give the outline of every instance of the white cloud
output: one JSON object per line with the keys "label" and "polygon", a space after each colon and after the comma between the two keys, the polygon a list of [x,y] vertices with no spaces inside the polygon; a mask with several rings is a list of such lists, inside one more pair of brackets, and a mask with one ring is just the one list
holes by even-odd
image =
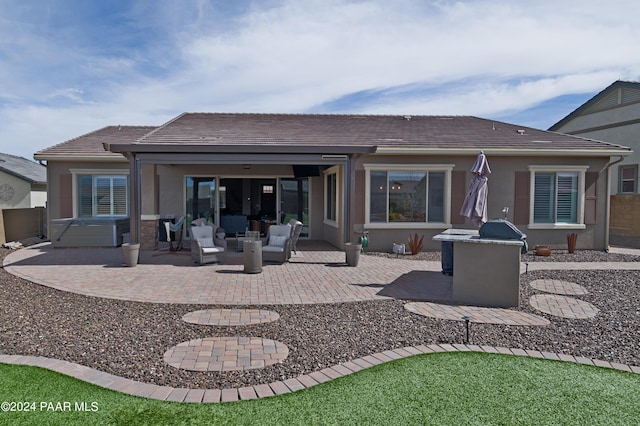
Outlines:
{"label": "white cloud", "polygon": [[[640,33],[636,18],[640,13],[639,2],[619,1],[616,6],[595,1],[458,1],[384,0],[356,1],[338,0],[235,2],[231,5],[197,0],[187,3],[133,3],[127,25],[117,28],[131,31],[93,49],[86,41],[64,45],[41,35],[23,12],[20,22],[0,21],[0,40],[12,33],[13,46],[0,42],[0,150],[30,157],[35,151],[109,124],[160,124],[183,111],[300,112],[335,109],[341,112],[416,114],[467,114],[490,117],[521,111],[558,96],[579,93],[588,97],[618,79],[640,80],[640,57],[634,54]],[[91,40],[91,22],[84,22],[82,29],[66,29],[64,40],[74,40],[69,34],[87,34]],[[55,35],[55,28],[42,30]],[[552,117],[550,124],[562,117]]]}

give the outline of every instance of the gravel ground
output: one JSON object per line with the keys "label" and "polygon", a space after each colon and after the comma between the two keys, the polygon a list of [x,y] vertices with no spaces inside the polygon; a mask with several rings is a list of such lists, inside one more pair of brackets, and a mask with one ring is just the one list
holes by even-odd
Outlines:
{"label": "gravel ground", "polygon": [[[151,304],[95,298],[63,292],[31,283],[0,270],[0,353],[42,356],[63,359],[135,380],[169,386],[220,388],[246,386],[286,379],[380,351],[411,345],[439,343],[462,343],[464,339],[464,322],[425,318],[405,311],[401,300],[315,305],[259,306],[280,313],[280,319],[272,323],[240,327],[197,326],[183,322],[180,318],[188,312],[206,308],[202,305]],[[640,366],[640,343],[638,321],[640,314],[640,271],[581,271],[536,271],[521,276],[521,310],[548,318],[552,325],[545,327],[532,327],[471,324],[472,343],[563,353]],[[207,373],[178,370],[164,363],[163,354],[170,347],[185,341],[210,336],[254,336],[277,340],[286,344],[290,351],[286,362],[262,369],[243,372]],[[534,310],[527,302],[531,294],[540,293],[527,285],[531,280],[551,278],[575,282],[587,288],[590,294],[578,298],[595,305],[601,311],[595,319],[571,320],[554,317]],[[570,256],[572,261],[599,260],[633,260],[599,252],[581,251],[571,255],[556,252],[544,261]],[[439,259],[439,254],[426,252],[417,256],[434,260]],[[0,248],[0,263],[10,250]]]}

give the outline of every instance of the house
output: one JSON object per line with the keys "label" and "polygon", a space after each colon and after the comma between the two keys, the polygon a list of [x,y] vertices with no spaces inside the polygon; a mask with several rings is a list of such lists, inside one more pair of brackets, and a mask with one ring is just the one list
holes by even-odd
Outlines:
{"label": "house", "polygon": [[612,195],[611,206],[611,232],[620,235],[640,235],[640,205],[639,169],[640,159],[640,82],[616,81],[610,85],[551,127],[549,130],[583,137],[596,139],[629,147],[633,150],[632,154],[617,158],[615,166],[611,167],[610,190]]}
{"label": "house", "polygon": [[47,199],[47,179],[46,167],[40,164],[24,158],[12,155],[0,153],[0,209],[11,209],[41,207],[45,207]]}
{"label": "house", "polygon": [[629,155],[631,150],[623,146],[469,116],[185,113],[158,127],[109,126],[36,153],[34,158],[47,162],[49,185],[49,222],[69,218],[77,221],[130,219],[130,238],[144,249],[157,248],[159,222],[170,217],[186,217],[186,222],[205,216],[223,227],[229,237],[250,228],[264,232],[269,225],[295,218],[304,222],[303,238],[326,241],[340,248],[367,232],[371,249],[390,251],[394,242],[405,242],[410,234],[425,235],[425,249],[435,249],[441,246],[430,238],[448,227],[472,227],[459,213],[471,176],[470,169],[481,150],[487,155],[492,171],[489,181],[489,217],[504,217],[503,207],[509,207],[508,218],[527,233],[530,243],[566,247],[566,233],[578,233],[578,248],[605,249],[608,243],[609,173],[613,158]]}

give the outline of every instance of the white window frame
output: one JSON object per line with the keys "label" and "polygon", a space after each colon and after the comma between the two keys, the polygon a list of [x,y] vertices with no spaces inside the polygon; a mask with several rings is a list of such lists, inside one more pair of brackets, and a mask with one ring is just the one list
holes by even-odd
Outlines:
{"label": "white window frame", "polygon": [[[623,164],[618,167],[618,193],[625,194],[632,194],[638,192],[638,164]],[[629,169],[633,170],[634,175],[633,179],[623,179],[623,173],[624,169]],[[633,191],[623,191],[623,183],[626,181],[632,181],[634,186]]]}
{"label": "white window frame", "polygon": [[[585,229],[584,216],[585,206],[585,174],[590,166],[578,165],[529,165],[530,177],[530,197],[529,204],[530,208],[529,215],[529,222],[528,229]],[[535,173],[578,173],[578,183],[576,223],[534,223],[534,208],[535,186]]]}
{"label": "white window frame", "polygon": [[[324,190],[323,203],[323,223],[334,228],[338,228],[341,215],[341,199],[342,189],[340,169],[337,165],[323,171],[323,186]],[[329,175],[335,175],[335,187],[334,200],[333,200],[335,208],[335,219],[327,217],[327,210],[326,201],[328,196],[327,179]]]}
{"label": "white window frame", "polygon": [[[95,176],[105,176],[109,177],[118,176],[129,176],[129,169],[70,169],[69,171],[72,175],[72,191],[73,213],[74,217],[79,217],[78,194],[78,176],[82,175],[84,176],[88,175],[92,177],[92,191],[95,191],[94,182]],[[96,216],[94,211],[92,211],[92,217],[129,217],[130,213],[129,196],[130,198],[130,189],[127,185],[127,215],[121,215],[110,216],[102,215]]]}
{"label": "white window frame", "polygon": [[[441,229],[445,227],[451,227],[450,219],[451,217],[451,173],[456,164],[388,164],[364,164],[365,176],[365,227],[369,229]],[[445,172],[443,210],[444,222],[370,222],[370,196],[371,184],[370,173],[373,171],[384,171],[388,172],[399,171],[412,171],[410,170],[429,172]]]}

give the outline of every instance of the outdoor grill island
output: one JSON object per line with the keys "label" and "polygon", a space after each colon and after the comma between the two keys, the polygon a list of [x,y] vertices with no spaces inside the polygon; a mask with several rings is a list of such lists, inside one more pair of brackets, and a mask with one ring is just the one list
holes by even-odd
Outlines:
{"label": "outdoor grill island", "polygon": [[519,301],[520,252],[525,243],[523,239],[513,239],[481,238],[478,230],[454,229],[449,229],[433,237],[433,240],[453,243],[452,301],[472,305],[494,307],[518,307]]}

